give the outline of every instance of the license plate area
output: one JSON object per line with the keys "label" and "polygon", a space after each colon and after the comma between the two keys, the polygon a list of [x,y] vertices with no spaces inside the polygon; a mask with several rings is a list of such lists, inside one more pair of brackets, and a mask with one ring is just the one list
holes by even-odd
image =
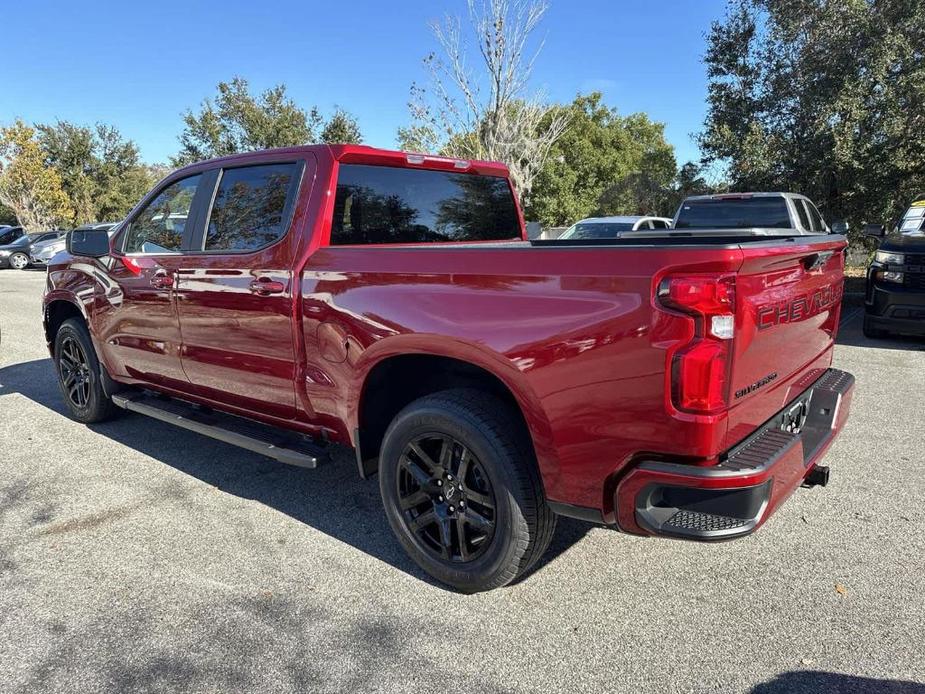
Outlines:
{"label": "license plate area", "polygon": [[807,422],[810,413],[811,393],[810,395],[801,397],[799,400],[792,404],[781,413],[780,429],[785,432],[796,435],[802,433],[803,429]]}

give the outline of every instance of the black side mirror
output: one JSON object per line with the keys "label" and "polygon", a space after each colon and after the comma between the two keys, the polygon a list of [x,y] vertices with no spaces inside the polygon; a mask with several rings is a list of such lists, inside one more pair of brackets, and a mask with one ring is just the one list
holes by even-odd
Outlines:
{"label": "black side mirror", "polygon": [[74,230],[68,235],[67,242],[67,250],[71,255],[98,258],[109,255],[110,251],[110,241],[108,233],[104,230],[97,230],[89,229],[87,230]]}
{"label": "black side mirror", "polygon": [[832,222],[831,228],[831,232],[834,234],[844,235],[848,233],[850,229],[849,223],[841,220],[837,220]]}
{"label": "black side mirror", "polygon": [[885,226],[882,224],[865,224],[863,228],[863,235],[876,238],[883,238],[885,235]]}

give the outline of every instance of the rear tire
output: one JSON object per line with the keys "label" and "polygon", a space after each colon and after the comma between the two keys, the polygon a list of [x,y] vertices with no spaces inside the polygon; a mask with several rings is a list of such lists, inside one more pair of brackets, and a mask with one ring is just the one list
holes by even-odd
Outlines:
{"label": "rear tire", "polygon": [[19,270],[25,270],[29,265],[29,260],[28,256],[22,253],[13,253],[8,260],[11,268]]}
{"label": "rear tire", "polygon": [[472,593],[508,585],[529,569],[547,549],[557,520],[547,504],[529,440],[511,408],[487,393],[470,389],[453,389],[432,394],[413,401],[396,416],[384,436],[379,463],[380,492],[388,519],[394,533],[410,557],[429,575],[463,592]]}
{"label": "rear tire", "polygon": [[885,338],[889,335],[888,331],[874,327],[868,318],[865,315],[863,322],[862,330],[865,337],[872,339],[881,339]]}
{"label": "rear tire", "polygon": [[85,423],[92,423],[104,421],[113,417],[118,410],[104,391],[102,384],[102,368],[98,360],[87,328],[82,320],[74,318],[65,321],[58,330],[55,340],[55,363],[60,388],[72,417],[78,421]]}

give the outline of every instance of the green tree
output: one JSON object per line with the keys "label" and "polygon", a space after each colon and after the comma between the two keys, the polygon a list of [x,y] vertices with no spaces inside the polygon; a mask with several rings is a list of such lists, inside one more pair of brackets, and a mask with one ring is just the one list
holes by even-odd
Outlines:
{"label": "green tree", "polygon": [[786,189],[805,193],[815,200],[828,219],[846,218],[857,231],[863,222],[894,219],[912,196],[925,189],[925,63],[922,48],[925,43],[925,3],[900,0],[731,0],[724,20],[712,25],[706,53],[709,113],[699,141],[707,162],[724,164],[734,189]]}
{"label": "green tree", "polygon": [[45,165],[43,152],[37,140],[35,130],[18,119],[12,126],[0,129],[0,202],[13,211],[19,224],[30,231],[45,229],[68,223],[73,216],[73,211],[67,196],[62,187],[62,180],[56,169]]}
{"label": "green tree", "polygon": [[5,225],[14,225],[18,223],[15,213],[8,207],[0,202],[0,224]]}
{"label": "green tree", "polygon": [[37,124],[38,141],[44,153],[46,164],[58,171],[62,180],[62,187],[70,200],[75,216],[69,221],[75,225],[95,221],[121,219],[150,187],[153,181],[147,170],[140,162],[138,149],[134,142],[124,139],[116,128],[101,123],[93,127],[75,125],[66,121],[58,121],[54,124]]}
{"label": "green tree", "polygon": [[351,114],[338,107],[323,128],[320,134],[320,140],[325,143],[332,144],[357,144],[363,141],[362,134],[357,121]]}
{"label": "green tree", "polygon": [[205,99],[198,114],[188,110],[183,116],[184,129],[180,137],[181,151],[170,161],[175,167],[204,159],[247,151],[315,143],[320,141],[325,131],[333,138],[350,137],[354,142],[362,139],[354,117],[339,109],[327,125],[316,106],[307,111],[298,106],[287,94],[285,85],[279,84],[255,96],[250,92],[247,80],[236,76],[229,82],[219,82],[215,99]]}
{"label": "green tree", "polygon": [[578,95],[571,105],[556,107],[568,113],[568,127],[554,145],[544,166],[536,178],[533,192],[526,205],[527,218],[552,226],[563,226],[593,214],[667,213],[665,201],[671,193],[676,167],[673,148],[664,138],[664,126],[639,113],[624,117],[602,103],[602,94],[596,92],[586,95]]}

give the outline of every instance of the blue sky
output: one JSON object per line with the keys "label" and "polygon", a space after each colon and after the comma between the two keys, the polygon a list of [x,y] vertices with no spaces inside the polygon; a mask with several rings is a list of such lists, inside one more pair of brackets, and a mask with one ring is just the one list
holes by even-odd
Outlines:
{"label": "blue sky", "polygon": [[[394,147],[396,127],[405,124],[410,83],[425,78],[420,59],[435,47],[427,22],[448,15],[465,15],[465,0],[316,2],[305,0],[278,2],[179,2],[160,0],[156,2],[80,3],[19,2],[6,4],[2,12],[7,38],[0,63],[0,125],[19,117],[34,123],[64,119],[79,123],[110,122],[139,144],[145,162],[164,162],[177,151],[182,113],[213,94],[216,83],[240,74],[259,90],[283,81],[294,99],[305,108],[316,104],[326,114],[339,104],[357,116],[368,145]],[[725,0],[677,0],[666,2],[627,0],[554,0],[539,31],[547,40],[535,70],[534,81],[552,100],[570,101],[577,92],[603,91],[606,102],[624,114],[642,110],[666,125],[667,138],[675,145],[679,163],[699,155],[690,135],[701,127],[705,112],[704,37],[712,20],[722,17]]]}

